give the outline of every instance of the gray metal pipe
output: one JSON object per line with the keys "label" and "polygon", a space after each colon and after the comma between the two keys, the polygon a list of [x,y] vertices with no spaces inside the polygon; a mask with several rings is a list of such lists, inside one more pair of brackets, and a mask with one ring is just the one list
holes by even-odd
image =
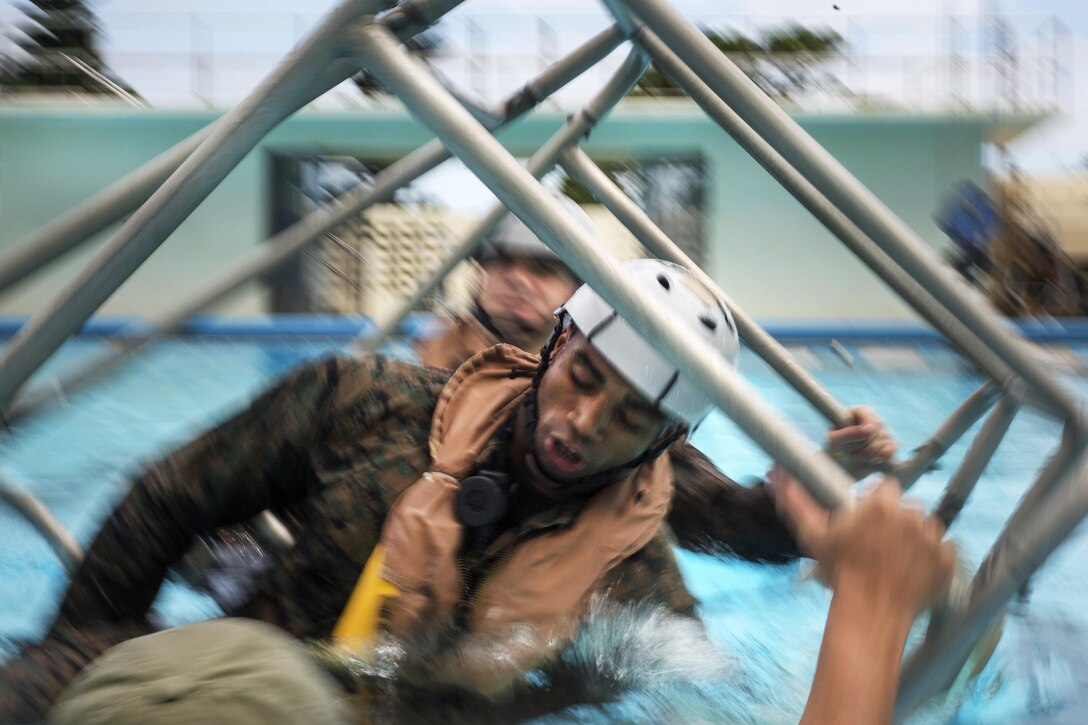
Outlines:
{"label": "gray metal pipe", "polygon": [[[210,133],[217,120],[97,193],[4,252],[0,257],[0,294],[4,292],[68,253],[80,247],[113,224],[120,221],[146,201],[151,195],[184,161]],[[313,100],[341,82],[348,67],[340,62],[329,69],[310,87],[309,100]]]}
{"label": "gray metal pipe", "polygon": [[1067,419],[1079,418],[1082,414],[1070,393],[1061,384],[1047,376],[1035,362],[1026,342],[997,321],[992,313],[971,295],[918,236],[900,220],[765,94],[694,26],[661,0],[628,0],[627,5],[648,25],[724,100],[759,134],[839,209],[908,273],[925,287],[978,338],[1039,393],[1051,412]]}
{"label": "gray metal pipe", "polygon": [[1085,474],[1084,455],[1079,455],[1061,462],[1059,467],[1065,469],[1064,481],[1055,487],[1043,506],[1029,513],[1018,525],[1007,524],[972,583],[967,606],[947,613],[938,630],[933,631],[909,656],[902,669],[894,719],[900,721],[923,702],[952,682],[960,663],[964,662],[980,637],[1011,598],[1059,545],[1063,543],[1088,514],[1088,479]]}
{"label": "gray metal pipe", "polygon": [[984,383],[977,389],[952,413],[935,433],[924,443],[916,449],[912,458],[899,464],[893,472],[904,491],[912,487],[922,475],[958,441],[974,423],[982,417],[1001,393],[1001,388],[992,380]]}
{"label": "gray metal pipe", "polygon": [[581,148],[574,147],[564,151],[561,164],[600,201],[655,255],[689,269],[702,283],[722,297],[732,314],[741,338],[837,428],[852,423],[851,414],[803,368],[795,361],[788,351],[751,318],[663,232],[653,222],[589,157]]}
{"label": "gray metal pipe", "polygon": [[949,482],[944,493],[933,514],[947,529],[959,514],[982,474],[1007,432],[1020,407],[1008,396],[1004,396],[999,401],[984,423],[968,451],[961,465]]}
{"label": "gray metal pipe", "polygon": [[[211,125],[199,131],[99,192],[0,255],[0,293],[46,265],[86,242],[140,206],[188,156],[210,132]],[[415,34],[463,0],[448,0],[438,3],[427,0],[409,0],[384,15],[379,20],[404,40]],[[330,68],[310,89],[310,100],[317,98],[342,81],[346,72],[339,68]]]}
{"label": "gray metal pipe", "polygon": [[83,558],[83,549],[71,532],[58,521],[47,507],[31,494],[8,480],[6,476],[0,473],[0,501],[5,502],[20,513],[46,540],[69,572],[74,572]]}
{"label": "gray metal pipe", "polygon": [[850,476],[796,431],[756,395],[724,359],[701,343],[693,332],[675,323],[671,315],[653,305],[645,295],[627,285],[620,263],[595,248],[589,234],[566,215],[555,200],[548,197],[539,183],[428,74],[399,49],[386,29],[372,25],[359,31],[367,38],[359,52],[367,68],[400,98],[407,108],[423,123],[432,129],[492,191],[575,271],[638,328],[646,331],[658,341],[660,352],[728,414],[761,446],[803,481],[820,501],[828,506],[851,505]]}
{"label": "gray metal pipe", "polygon": [[[648,63],[643,52],[637,49],[632,51],[594,99],[575,115],[530,158],[525,169],[538,180],[554,168],[563,152],[579,142],[630,90],[643,74]],[[363,351],[373,351],[400,327],[403,321],[427,294],[436,289],[454,267],[474,251],[481,242],[510,210],[499,203],[482,220],[473,226],[424,282],[386,318],[379,322],[377,332],[360,345]]]}
{"label": "gray metal pipe", "polygon": [[344,29],[359,18],[385,7],[380,0],[346,0],[327,15],[322,24],[275,69],[241,104],[218,121],[204,142],[99,251],[91,262],[38,314],[11,340],[0,358],[0,405],[7,405],[30,376],[107,299],[218,184],[267,132],[296,110],[309,95],[309,89],[341,51]]}
{"label": "gray metal pipe", "polygon": [[[128,357],[158,337],[179,331],[189,317],[226,299],[247,284],[284,264],[312,243],[372,205],[390,198],[395,191],[447,160],[451,155],[439,140],[434,140],[398,160],[377,174],[369,186],[348,191],[333,203],[316,210],[298,222],[250,250],[206,286],[178,304],[169,312],[153,320],[147,328],[118,342],[118,348],[61,380],[60,387],[67,392],[72,392],[106,376]],[[598,34],[568,55],[551,66],[500,105],[500,127],[519,118],[586,69],[606,57],[624,39],[618,28],[613,26]],[[58,398],[52,388],[41,387],[27,390],[3,411],[9,425],[53,403]]]}
{"label": "gray metal pipe", "polygon": [[724,102],[651,31],[644,26],[633,38],[676,83],[807,209],[882,279],[905,299],[918,312],[954,344],[977,361],[995,380],[1008,381],[1014,376],[1006,364],[994,354],[921,285],[904,273],[900,267],[855,225]]}
{"label": "gray metal pipe", "polygon": [[1040,508],[1049,505],[1055,488],[1067,473],[1072,463],[1088,449],[1088,444],[1084,437],[1084,432],[1068,422],[1063,429],[1061,441],[1055,453],[1043,468],[1038,477],[1007,521],[1005,526],[1005,530],[1014,530],[1023,525],[1025,520]]}

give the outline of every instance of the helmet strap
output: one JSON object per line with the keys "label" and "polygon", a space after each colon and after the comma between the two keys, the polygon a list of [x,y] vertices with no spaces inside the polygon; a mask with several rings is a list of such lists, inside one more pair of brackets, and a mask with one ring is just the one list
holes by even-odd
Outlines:
{"label": "helmet strap", "polygon": [[500,342],[505,341],[503,333],[498,329],[490,316],[483,310],[478,301],[472,305],[471,314],[473,318]]}

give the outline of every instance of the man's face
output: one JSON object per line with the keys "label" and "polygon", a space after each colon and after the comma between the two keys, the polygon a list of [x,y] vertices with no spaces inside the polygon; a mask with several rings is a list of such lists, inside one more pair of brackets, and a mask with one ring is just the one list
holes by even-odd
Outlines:
{"label": "man's face", "polygon": [[544,343],[554,324],[553,311],[565,302],[574,292],[575,284],[564,266],[560,262],[530,258],[500,257],[482,262],[483,276],[478,301],[480,306],[503,335],[503,340],[534,353]]}
{"label": "man's face", "polygon": [[617,373],[581,334],[568,328],[540,384],[537,403],[538,413],[534,442],[538,463],[548,476],[558,481],[571,480],[605,471],[627,463],[643,453],[662,436],[666,419]]}

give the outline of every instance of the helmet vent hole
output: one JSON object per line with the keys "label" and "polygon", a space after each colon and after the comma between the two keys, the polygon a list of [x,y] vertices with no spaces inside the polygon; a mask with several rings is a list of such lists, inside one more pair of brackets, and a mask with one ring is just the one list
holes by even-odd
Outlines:
{"label": "helmet vent hole", "polygon": [[671,285],[669,279],[663,274],[659,274],[656,279],[665,290],[669,290]]}
{"label": "helmet vent hole", "polygon": [[716,330],[717,325],[717,321],[713,319],[710,315],[706,313],[699,314],[699,319],[702,324],[710,330],[712,331]]}

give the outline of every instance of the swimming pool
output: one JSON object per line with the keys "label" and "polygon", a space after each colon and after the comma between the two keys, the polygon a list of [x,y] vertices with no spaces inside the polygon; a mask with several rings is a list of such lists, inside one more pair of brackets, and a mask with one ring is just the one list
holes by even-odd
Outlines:
{"label": "swimming pool", "polygon": [[[242,405],[257,391],[303,359],[343,347],[343,337],[271,336],[258,339],[186,338],[157,343],[110,380],[21,425],[0,444],[0,469],[14,475],[86,543],[126,487],[127,478],[153,457]],[[706,626],[729,668],[723,671],[666,626],[635,628],[625,635],[631,651],[626,676],[635,689],[619,703],[603,708],[581,708],[570,714],[580,721],[667,722],[795,722],[811,677],[829,597],[817,584],[801,581],[801,566],[760,567],[683,553],[680,558],[691,590],[700,598]],[[1088,720],[1088,589],[1088,542],[1080,528],[1038,575],[1029,603],[1010,614],[994,658],[978,680],[943,703],[936,703],[914,721],[967,723],[1080,722]],[[978,376],[938,345],[887,346],[858,343],[847,345],[853,365],[823,342],[796,347],[800,361],[844,404],[872,404],[908,451],[923,440],[979,383]],[[968,563],[977,564],[1058,437],[1058,425],[1028,411],[1020,414],[967,507],[952,529]],[[64,571],[43,540],[15,513],[0,507],[0,638],[36,638],[41,632],[63,587]],[[725,418],[716,414],[696,433],[695,440],[724,470],[741,480],[761,475],[769,460]],[[812,437],[822,438],[823,420],[760,361],[745,352],[741,370],[774,405]],[[166,618],[176,623],[214,614],[214,604],[168,584],[158,605]],[[108,341],[79,339],[68,342],[43,373],[45,378],[104,350]],[[932,505],[968,444],[963,440],[950,451],[943,469],[923,477],[911,493]],[[1071,355],[1088,362],[1088,344],[1071,346]]]}

